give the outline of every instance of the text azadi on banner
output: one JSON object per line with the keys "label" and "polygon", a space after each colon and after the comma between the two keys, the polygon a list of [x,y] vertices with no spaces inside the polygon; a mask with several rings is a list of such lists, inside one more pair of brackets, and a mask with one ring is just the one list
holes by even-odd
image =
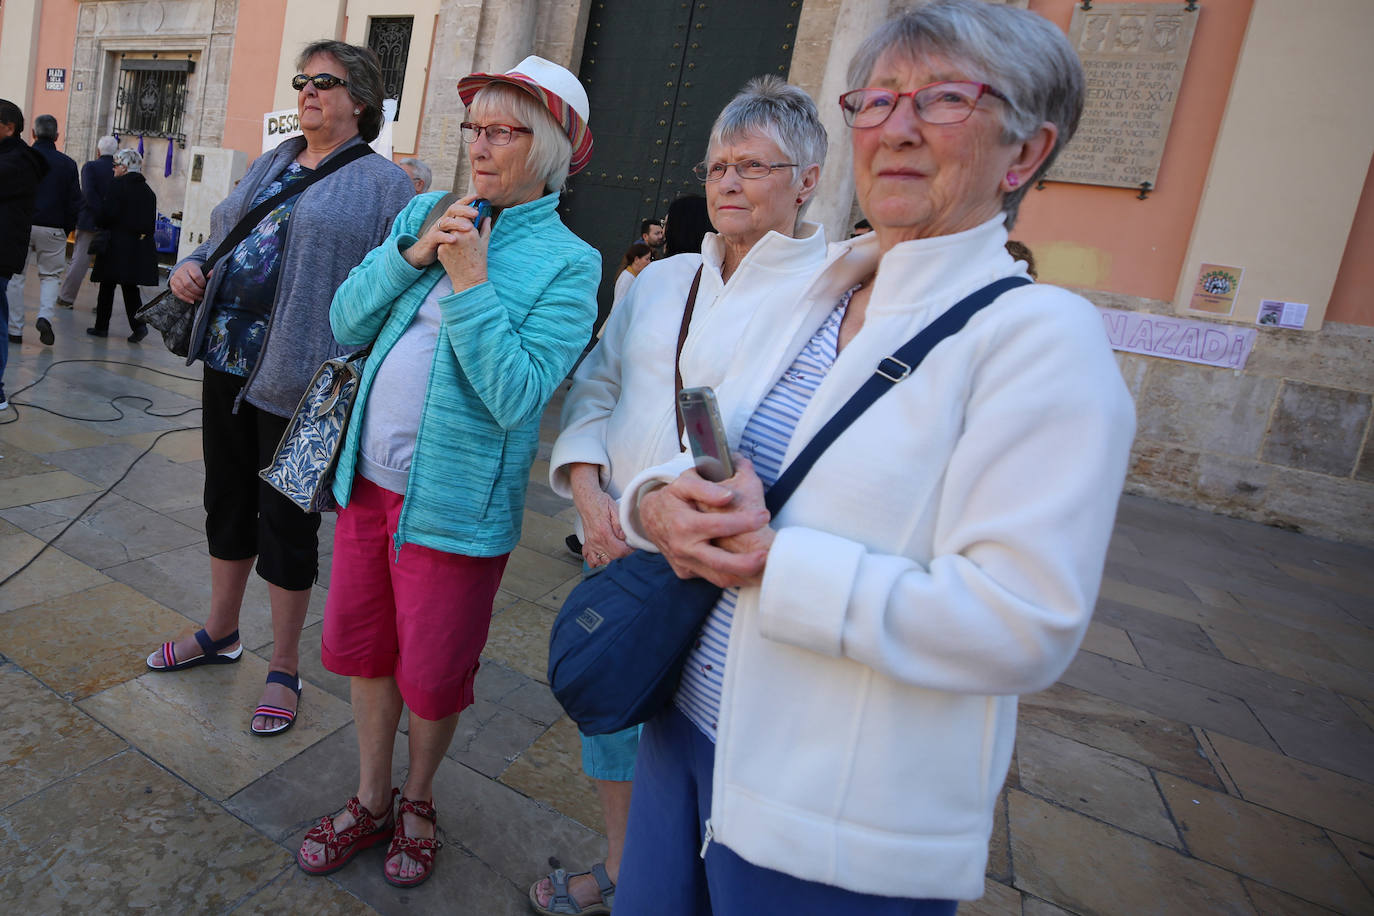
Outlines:
{"label": "text azadi on banner", "polygon": [[1100,309],[1111,346],[1116,350],[1232,369],[1243,368],[1257,336],[1257,329],[1195,321],[1148,313],[1105,309]]}

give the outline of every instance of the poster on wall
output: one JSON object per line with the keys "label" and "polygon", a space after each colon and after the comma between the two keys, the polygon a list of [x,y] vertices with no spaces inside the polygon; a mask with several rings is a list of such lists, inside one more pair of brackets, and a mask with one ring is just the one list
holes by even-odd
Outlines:
{"label": "poster on wall", "polygon": [[1308,304],[1273,300],[1262,300],[1256,320],[1256,325],[1301,330],[1305,324],[1309,309]]}
{"label": "poster on wall", "polygon": [[1156,187],[1158,172],[1200,10],[1189,11],[1179,2],[1167,3],[1117,3],[1074,8],[1068,39],[1080,57],[1086,77],[1085,106],[1077,131],[1046,175],[1046,180],[1145,189]]}
{"label": "poster on wall", "polygon": [[1229,316],[1233,313],[1236,298],[1243,272],[1242,268],[1203,263],[1200,267],[1188,307],[1190,311]]}

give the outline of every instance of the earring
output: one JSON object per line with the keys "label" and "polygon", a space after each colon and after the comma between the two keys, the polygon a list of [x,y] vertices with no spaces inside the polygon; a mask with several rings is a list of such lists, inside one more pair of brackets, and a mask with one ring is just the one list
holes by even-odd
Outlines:
{"label": "earring", "polygon": [[361,114],[361,109],[357,108],[355,108],[353,114],[356,116]]}
{"label": "earring", "polygon": [[800,206],[803,202],[803,198],[799,196],[799,197],[796,198],[796,204]]}
{"label": "earring", "polygon": [[1009,172],[1006,177],[1006,181],[1009,187],[1013,189],[1018,188],[1020,179],[1015,173]]}

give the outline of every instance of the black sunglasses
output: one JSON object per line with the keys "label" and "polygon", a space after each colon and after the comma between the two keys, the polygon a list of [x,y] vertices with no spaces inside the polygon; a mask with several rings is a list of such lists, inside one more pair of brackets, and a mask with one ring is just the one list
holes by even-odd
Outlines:
{"label": "black sunglasses", "polygon": [[309,83],[314,85],[316,89],[323,91],[342,85],[347,86],[348,84],[346,80],[328,73],[321,73],[311,76],[300,72],[291,79],[292,88],[300,92]]}

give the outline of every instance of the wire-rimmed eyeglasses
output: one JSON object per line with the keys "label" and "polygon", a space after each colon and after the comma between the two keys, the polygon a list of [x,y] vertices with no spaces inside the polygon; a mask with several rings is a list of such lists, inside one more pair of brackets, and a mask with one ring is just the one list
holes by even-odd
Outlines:
{"label": "wire-rimmed eyeglasses", "polygon": [[889,89],[872,87],[853,90],[840,96],[839,101],[846,124],[852,128],[866,128],[879,126],[888,119],[902,97],[911,96],[918,117],[927,124],[944,125],[961,123],[969,118],[984,94],[1005,100],[1007,98],[989,84],[965,81],[941,81],[924,86],[910,92],[899,93]]}
{"label": "wire-rimmed eyeglasses", "polygon": [[725,177],[729,168],[733,167],[741,179],[759,179],[767,177],[774,170],[784,168],[796,168],[796,163],[769,163],[754,159],[737,162],[703,162],[693,166],[692,171],[699,180],[705,183],[718,181]]}
{"label": "wire-rimmed eyeglasses", "polygon": [[524,127],[502,124],[480,125],[470,122],[462,122],[460,126],[461,136],[464,142],[471,143],[475,142],[480,134],[485,131],[489,143],[494,146],[503,146],[509,144],[516,133],[532,134],[533,130]]}

